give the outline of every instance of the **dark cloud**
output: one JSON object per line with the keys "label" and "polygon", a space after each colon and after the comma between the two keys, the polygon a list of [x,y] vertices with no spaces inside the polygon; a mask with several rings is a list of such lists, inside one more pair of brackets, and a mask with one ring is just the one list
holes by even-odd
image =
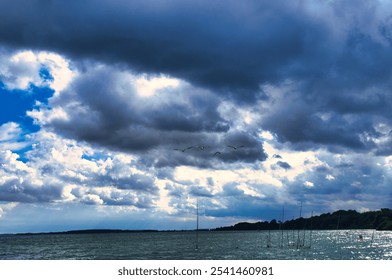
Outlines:
{"label": "dark cloud", "polygon": [[[48,105],[37,109],[49,113],[59,109],[66,113],[66,118],[59,117],[46,120],[42,125],[47,128],[69,138],[85,141],[115,150],[130,151],[140,154],[140,162],[146,165],[159,167],[185,165],[194,165],[202,167],[212,166],[212,161],[217,159],[221,162],[246,162],[263,161],[266,157],[260,142],[253,131],[240,131],[231,127],[231,122],[223,118],[219,110],[220,99],[209,92],[197,89],[185,84],[171,90],[158,91],[154,97],[143,97],[138,94],[129,74],[110,67],[101,65],[83,73],[62,93],[50,99]],[[218,157],[212,156],[218,149],[222,154]]]}
{"label": "dark cloud", "polygon": [[12,179],[8,180],[0,186],[0,200],[3,201],[19,202],[26,203],[37,203],[54,202],[62,198],[63,191],[63,187],[58,184],[48,184],[44,186],[38,186],[31,183],[27,181],[22,181],[22,184],[19,179]]}
{"label": "dark cloud", "polygon": [[[325,52],[321,43],[322,35],[328,39],[328,28],[305,12],[306,8],[298,1],[241,1],[217,2],[191,1],[157,1],[153,5],[142,1],[118,1],[114,2],[100,1],[87,1],[64,4],[60,1],[42,1],[36,0],[17,2],[6,1],[0,6],[2,23],[9,28],[0,31],[0,39],[4,44],[53,50],[73,56],[128,64],[135,70],[151,73],[166,73],[189,81],[196,85],[212,88],[220,92],[234,96],[239,95],[243,99],[251,99],[262,94],[258,86],[264,82],[278,81],[290,76],[309,73],[309,69],[295,67],[296,63],[305,58],[308,63],[316,56]],[[314,62],[311,67],[317,70],[320,65]]]}
{"label": "dark cloud", "polygon": [[276,166],[277,166],[279,167],[287,170],[292,168],[291,165],[286,162],[280,161],[279,160],[276,164]]}
{"label": "dark cloud", "polygon": [[197,186],[192,186],[190,189],[189,194],[194,197],[213,197],[211,191],[203,187]]}
{"label": "dark cloud", "polygon": [[[337,209],[374,209],[375,204],[386,205],[391,205],[391,191],[389,186],[391,182],[391,178],[383,167],[377,163],[377,159],[369,156],[361,156],[352,157],[353,163],[344,163],[335,165],[333,168],[324,168],[318,172],[311,172],[300,175],[295,182],[291,183],[287,191],[287,196],[294,201],[306,203],[308,208],[320,209],[317,211],[326,212],[334,211]],[[307,181],[313,183],[312,187],[304,185]],[[332,177],[326,176],[328,170],[329,174],[333,173]]]}
{"label": "dark cloud", "polygon": [[[203,149],[201,149],[197,146],[184,152],[173,150],[160,150],[145,156],[143,160],[147,162],[150,162],[155,159],[156,167],[184,165],[197,166],[205,168],[225,168],[226,165],[232,163],[253,163],[257,161],[264,161],[267,157],[261,144],[257,138],[245,132],[229,132],[218,136],[219,137],[206,137],[203,142],[206,146],[202,145]],[[235,150],[226,146],[227,143],[232,143],[231,140],[236,138],[241,139],[242,143],[245,143],[244,147]],[[205,141],[206,138],[210,141]]]}
{"label": "dark cloud", "polygon": [[[109,67],[102,69],[94,70],[90,73],[83,73],[69,89],[56,98],[51,99],[50,103],[51,107],[61,107],[69,115],[68,119],[55,119],[50,125],[59,132],[69,137],[129,150],[145,150],[159,145],[176,143],[183,145],[182,143],[194,143],[201,142],[200,136],[194,133],[220,133],[229,131],[229,124],[220,115],[217,111],[218,101],[215,97],[204,93],[197,94],[193,93],[178,92],[164,93],[156,98],[143,98],[138,95],[132,83],[120,72]],[[181,91],[186,91],[191,89],[184,87]]]}
{"label": "dark cloud", "polygon": [[320,173],[327,174],[325,173],[331,172],[331,168],[326,166],[320,166],[316,167],[315,171],[319,172]]}
{"label": "dark cloud", "polygon": [[244,196],[244,191],[238,188],[237,183],[233,182],[234,183],[229,183],[224,185],[223,187],[222,196]]}
{"label": "dark cloud", "polygon": [[[224,2],[186,1],[155,1],[153,5],[144,1],[84,1],[65,4],[61,1],[2,1],[0,5],[1,24],[8,27],[0,30],[0,43],[12,47],[52,50],[70,56],[76,61],[97,60],[149,74],[166,74],[180,78],[239,104],[261,100],[268,109],[259,125],[276,134],[281,142],[291,143],[295,148],[304,149],[325,146],[331,151],[341,152],[347,149],[372,152],[384,155],[392,153],[390,147],[379,143],[390,143],[390,135],[377,131],[376,126],[383,123],[391,127],[391,93],[392,61],[390,8],[380,2],[357,1],[355,7],[348,1],[228,1]],[[215,109],[221,100],[194,94],[188,100],[188,104],[174,102],[151,107],[147,119],[136,107],[131,95],[126,103],[110,90],[112,100],[108,101],[106,92],[112,87],[110,73],[95,73],[88,82],[75,83],[73,90],[84,92],[81,100],[87,107],[74,107],[80,123],[58,122],[55,127],[73,137],[117,147],[146,150],[172,137],[182,143],[188,143],[193,132],[228,132],[231,125],[221,118]],[[293,86],[282,96],[268,90],[266,86],[280,87],[287,81]],[[131,142],[126,140],[131,133],[135,136]],[[377,141],[382,137],[388,137],[389,141]],[[181,133],[164,135],[168,131]],[[91,129],[96,122],[102,125]],[[69,129],[71,123],[75,128]]]}
{"label": "dark cloud", "polygon": [[182,189],[178,188],[177,188],[172,184],[166,184],[164,189],[168,191],[168,195],[175,198],[180,199],[184,196],[184,191]]}
{"label": "dark cloud", "polygon": [[[385,144],[385,138],[390,139],[389,131],[378,131],[378,126],[383,125],[387,127],[392,126],[389,116],[390,112],[382,109],[392,101],[388,91],[383,94],[388,100],[383,101],[379,112],[376,113],[370,102],[366,109],[364,104],[356,106],[356,101],[360,98],[366,98],[366,93],[358,93],[359,97],[350,96],[346,96],[347,100],[339,103],[339,107],[331,104],[327,105],[324,102],[336,98],[331,94],[318,93],[323,95],[317,99],[323,99],[323,103],[312,100],[307,100],[302,93],[294,91],[286,93],[279,98],[279,103],[274,102],[269,111],[261,122],[262,126],[277,135],[279,141],[286,143],[292,144],[295,148],[304,150],[325,147],[333,152],[343,152],[348,149],[360,152],[374,151],[376,153],[382,153],[386,154],[388,150]],[[347,106],[345,105],[358,108],[357,112],[348,111],[344,112],[338,112],[340,106]],[[335,94],[342,94],[340,91]]]}

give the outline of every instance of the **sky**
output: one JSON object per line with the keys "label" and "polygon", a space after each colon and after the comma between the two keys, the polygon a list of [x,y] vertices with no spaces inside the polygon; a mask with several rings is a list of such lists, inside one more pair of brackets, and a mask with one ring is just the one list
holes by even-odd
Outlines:
{"label": "sky", "polygon": [[341,0],[292,0],[197,1],[163,0],[152,1],[98,0],[72,1],[48,0],[1,0],[0,8],[0,233],[39,232],[100,228],[125,229],[194,229],[196,225],[196,206],[199,205],[199,225],[203,228],[214,228],[237,223],[298,218],[301,204],[304,217],[345,209],[369,211],[392,207],[392,5],[389,1]]}

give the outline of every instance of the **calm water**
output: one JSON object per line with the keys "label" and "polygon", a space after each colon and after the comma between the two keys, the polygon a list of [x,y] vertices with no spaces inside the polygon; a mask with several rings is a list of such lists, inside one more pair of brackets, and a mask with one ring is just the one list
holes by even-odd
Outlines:
{"label": "calm water", "polygon": [[352,230],[350,231],[313,231],[311,235],[309,231],[247,231],[225,232],[199,232],[197,237],[195,232],[160,232],[138,233],[79,234],[65,235],[58,234],[50,235],[12,236],[0,236],[0,259],[74,259],[78,260],[87,259],[113,259],[117,260],[126,259],[147,259],[151,260],[168,259],[174,260],[179,259],[214,259],[218,260],[231,259],[238,259],[242,260],[251,259],[293,260],[302,259],[340,260],[359,259],[392,259],[392,232],[379,232],[371,230]]}

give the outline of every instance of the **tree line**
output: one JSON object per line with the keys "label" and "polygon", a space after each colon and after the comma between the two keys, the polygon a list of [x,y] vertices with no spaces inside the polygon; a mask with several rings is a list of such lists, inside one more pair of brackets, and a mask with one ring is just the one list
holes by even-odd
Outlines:
{"label": "tree line", "polygon": [[344,230],[353,229],[365,229],[388,230],[392,230],[392,210],[387,208],[382,208],[381,210],[375,211],[371,211],[360,213],[354,210],[341,210],[331,213],[327,213],[307,218],[300,217],[300,218],[284,221],[283,223],[274,219],[270,221],[262,221],[254,223],[242,222],[236,224],[232,226],[216,228],[217,231],[236,230],[277,230],[281,229],[285,230],[300,229],[329,230],[333,230],[340,229]]}

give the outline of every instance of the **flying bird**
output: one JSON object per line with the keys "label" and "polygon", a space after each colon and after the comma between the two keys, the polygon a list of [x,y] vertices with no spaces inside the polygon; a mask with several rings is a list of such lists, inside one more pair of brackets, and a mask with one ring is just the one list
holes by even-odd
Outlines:
{"label": "flying bird", "polygon": [[221,155],[222,153],[218,151],[214,153],[213,156]]}
{"label": "flying bird", "polygon": [[243,145],[237,146],[228,145],[227,147],[231,148],[235,150],[239,148],[245,147]]}
{"label": "flying bird", "polygon": [[184,152],[188,150],[193,148],[193,146],[189,146],[191,147],[188,147],[184,149],[175,148],[174,150],[175,150],[179,151]]}

